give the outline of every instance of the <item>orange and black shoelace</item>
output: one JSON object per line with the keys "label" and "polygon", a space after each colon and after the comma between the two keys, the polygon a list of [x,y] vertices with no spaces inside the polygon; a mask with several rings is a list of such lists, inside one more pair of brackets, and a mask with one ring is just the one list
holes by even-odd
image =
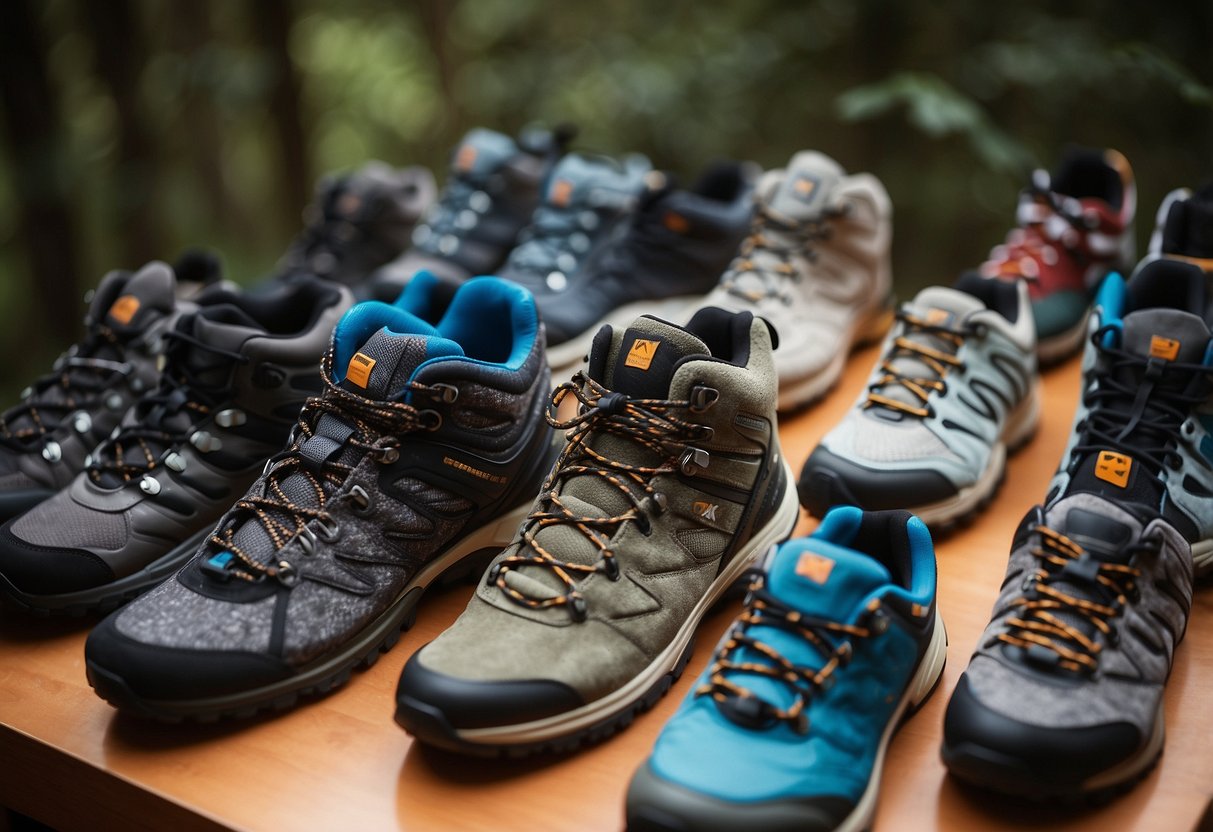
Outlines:
{"label": "orange and black shoelace", "polygon": [[[315,435],[326,413],[336,417],[348,432],[341,444],[370,455],[383,464],[391,464],[399,458],[400,436],[419,430],[434,430],[441,424],[436,412],[399,401],[370,400],[346,390],[333,381],[331,350],[322,365],[323,394],[306,402],[287,449],[271,458],[267,464],[264,495],[243,497],[235,503],[222,526],[208,537],[208,544],[232,555],[234,560],[223,571],[225,575],[251,581],[270,576],[291,584],[296,574],[293,564],[273,559],[267,564],[235,543],[235,532],[249,519],[259,522],[272,542],[274,552],[278,552],[298,534],[307,540],[309,523],[314,520],[327,529],[334,523],[327,509],[329,495],[343,484],[355,466],[330,457],[315,470],[306,461],[300,446]],[[314,491],[316,507],[300,505],[287,494],[281,483],[292,473],[304,476]],[[446,385],[424,385],[413,382],[406,389],[415,394],[451,401],[451,388]],[[359,487],[343,495],[359,504],[359,510],[369,509],[369,496]]]}
{"label": "orange and black shoelace", "polygon": [[[693,442],[710,439],[712,429],[679,416],[703,405],[688,400],[636,399],[611,390],[579,371],[572,380],[559,386],[552,395],[553,411],[570,394],[579,402],[578,414],[564,421],[547,414],[549,424],[566,432],[566,445],[541,490],[539,503],[526,520],[517,552],[493,564],[487,579],[515,603],[535,609],[566,606],[575,620],[584,620],[587,612],[585,599],[578,587],[577,578],[600,572],[617,581],[621,572],[610,543],[614,535],[625,523],[637,523],[646,534],[650,528],[650,517],[662,514],[666,499],[652,484],[655,477],[694,465]],[[623,513],[600,517],[586,516],[568,508],[557,491],[563,481],[582,476],[597,477],[621,491],[630,505]],[[598,560],[591,564],[563,561],[537,540],[540,530],[555,525],[570,526],[582,534],[598,552]],[[565,590],[551,598],[533,599],[506,582],[508,572],[530,566],[551,570]],[[592,448],[592,438],[605,435],[618,436],[638,445],[660,462],[649,465],[632,464],[610,456]]]}
{"label": "orange and black shoelace", "polygon": [[[1093,558],[1076,542],[1042,524],[1038,524],[1031,530],[1039,541],[1030,551],[1039,561],[1037,568],[1024,580],[1024,593],[1010,603],[1018,612],[1007,621],[1008,631],[999,634],[996,640],[1023,649],[1037,661],[1056,665],[1069,671],[1090,672],[1096,670],[1105,644],[1115,645],[1119,640],[1112,621],[1120,615],[1127,604],[1139,597],[1138,582],[1142,571],[1128,563],[1112,563]],[[1130,557],[1137,551],[1157,551],[1160,541],[1155,537],[1132,543]],[[1078,586],[1087,589],[1083,597],[1076,593]]]}
{"label": "orange and black shoelace", "polygon": [[[964,371],[964,366],[957,353],[967,338],[975,332],[973,326],[960,329],[932,323],[903,309],[898,311],[897,318],[904,328],[893,341],[880,366],[882,375],[870,385],[864,407],[879,406],[920,418],[928,418],[934,415],[928,401],[933,392],[944,393],[947,389],[946,376],[953,370]],[[924,364],[930,371],[930,376],[908,375],[894,365],[899,358],[912,358]],[[900,386],[912,394],[919,404],[915,405],[886,395],[881,391],[890,386]],[[952,347],[951,352],[933,347],[912,338],[917,334],[931,336]]]}
{"label": "orange and black shoelace", "polygon": [[[756,303],[766,297],[781,297],[780,280],[767,280],[768,275],[789,280],[798,280],[798,273],[791,260],[794,255],[801,255],[813,263],[817,256],[814,246],[818,241],[829,239],[832,233],[832,221],[847,215],[847,206],[825,209],[818,218],[800,221],[784,218],[773,213],[763,206],[757,206],[750,233],[740,246],[737,257],[730,266],[721,284],[727,291]],[[741,287],[739,280],[745,274],[757,275],[763,282],[763,291],[748,290]],[[759,252],[773,257],[777,262],[771,267],[760,266],[755,259]]]}
{"label": "orange and black shoelace", "polygon": [[[852,640],[869,637],[887,628],[887,620],[881,612],[879,599],[870,602],[863,617],[864,625],[850,625],[802,613],[787,606],[765,588],[765,575],[757,571],[753,575],[746,607],[719,649],[708,672],[708,680],[694,691],[696,696],[709,696],[731,717],[754,727],[762,727],[784,721],[800,734],[808,733],[809,725],[807,709],[814,692],[828,690],[833,683],[835,671],[849,663],[853,653]],[[749,634],[752,627],[774,627],[788,631],[808,642],[824,660],[820,667],[815,668],[794,664],[774,648]],[[737,681],[739,674],[763,677],[785,684],[794,696],[792,704],[784,709],[771,704]]]}

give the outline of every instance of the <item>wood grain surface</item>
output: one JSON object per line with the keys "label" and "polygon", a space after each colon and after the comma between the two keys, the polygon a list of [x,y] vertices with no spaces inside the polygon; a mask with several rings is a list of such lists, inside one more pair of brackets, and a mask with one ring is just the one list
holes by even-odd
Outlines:
{"label": "wood grain surface", "polygon": [[[737,609],[735,602],[710,613],[699,630],[696,652],[683,678],[655,708],[611,740],[572,756],[517,762],[480,762],[418,747],[392,721],[394,686],[405,659],[449,624],[465,604],[471,589],[463,585],[436,591],[424,601],[416,625],[389,654],[337,692],[281,715],[204,727],[167,727],[116,715],[86,684],[81,649],[90,621],[39,621],[5,613],[0,619],[0,803],[62,829],[204,829],[222,826],[251,829],[468,830],[619,830],[626,784]],[[944,705],[988,617],[1003,572],[1011,533],[1024,512],[1041,497],[1064,446],[1077,394],[1077,361],[1046,374],[1043,419],[1037,438],[1011,460],[1005,485],[991,508],[970,527],[938,542],[940,608],[950,635],[949,660],[942,683],[928,704],[902,727],[888,754],[876,830],[1110,830],[1184,830],[1196,827],[1213,794],[1213,591],[1199,586],[1186,641],[1181,645],[1166,697],[1167,745],[1160,765],[1133,792],[1097,809],[1067,809],[1002,799],[963,788],[946,776],[938,754]],[[783,448],[797,471],[819,437],[843,414],[861,388],[877,351],[869,348],[854,355],[841,384],[822,404],[782,425]]]}

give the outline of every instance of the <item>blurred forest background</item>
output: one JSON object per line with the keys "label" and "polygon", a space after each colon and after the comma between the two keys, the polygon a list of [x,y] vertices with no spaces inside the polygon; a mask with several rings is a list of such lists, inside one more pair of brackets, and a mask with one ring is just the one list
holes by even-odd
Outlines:
{"label": "blurred forest background", "polygon": [[513,132],[529,121],[578,124],[578,148],[617,153],[638,150],[687,179],[711,159],[730,156],[777,167],[799,148],[819,148],[853,170],[871,170],[885,182],[896,204],[894,274],[902,296],[978,263],[1013,221],[1016,193],[1031,166],[1050,166],[1066,142],[1119,148],[1135,167],[1139,181],[1138,234],[1143,249],[1159,200],[1168,190],[1213,178],[1213,2],[1144,3],[1091,0],[1003,3],[890,0],[751,0],[740,2],[617,0],[593,4],[511,0],[416,0],[409,2],[290,0],[163,2],[152,0],[3,0],[0,4],[0,349],[21,359],[0,361],[0,391],[7,400],[76,336],[83,310],[80,297],[106,270],[174,257],[184,246],[210,246],[223,253],[229,276],[245,283],[268,272],[301,225],[300,213],[319,174],[377,158],[397,164],[424,163],[443,175],[449,149],[469,126],[482,125]]}

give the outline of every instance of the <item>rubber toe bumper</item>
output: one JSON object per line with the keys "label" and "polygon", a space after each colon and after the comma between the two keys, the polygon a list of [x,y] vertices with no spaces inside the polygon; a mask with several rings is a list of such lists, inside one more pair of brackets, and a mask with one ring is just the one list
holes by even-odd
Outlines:
{"label": "rubber toe bumper", "polygon": [[854,802],[841,797],[825,796],[773,801],[735,803],[708,796],[658,776],[647,761],[634,775],[627,794],[626,815],[628,832],[730,832],[743,829],[755,832],[827,832],[838,828],[856,808]]}
{"label": "rubber toe bumper", "polygon": [[123,634],[115,627],[120,611],[108,617],[90,633],[85,646],[86,666],[90,682],[100,696],[118,706],[139,710],[143,699],[153,702],[190,701],[229,694],[273,683],[289,676],[292,670],[286,663],[272,656],[242,651],[192,650],[142,643]]}
{"label": "rubber toe bumper", "polygon": [[55,492],[49,490],[35,489],[31,490],[12,491],[0,494],[0,522],[4,522],[20,515],[52,496]]}
{"label": "rubber toe bumper", "polygon": [[11,587],[21,593],[32,595],[55,595],[100,587],[115,580],[114,572],[99,556],[84,550],[38,546],[16,537],[11,531],[12,521],[0,528],[0,574]]}
{"label": "rubber toe bumper", "polygon": [[458,730],[520,724],[571,711],[585,704],[577,692],[563,683],[551,680],[484,681],[463,679],[436,672],[420,662],[423,650],[411,656],[403,669],[398,686],[396,720],[406,730],[423,741],[441,745],[448,744]]}
{"label": "rubber toe bumper", "polygon": [[883,470],[866,468],[843,458],[822,447],[817,447],[806,462],[797,485],[801,504],[814,516],[822,517],[834,506],[853,505],[868,511],[910,509],[944,500],[957,495],[957,489],[944,475],[932,469],[902,470]]}
{"label": "rubber toe bumper", "polygon": [[966,674],[960,678],[945,714],[943,758],[950,772],[966,781],[998,791],[1014,794],[1039,796],[1080,792],[1084,781],[1125,761],[1142,745],[1143,739],[1139,730],[1129,723],[1117,722],[1094,726],[1069,728],[1036,726],[1009,718],[985,706],[972,692]]}

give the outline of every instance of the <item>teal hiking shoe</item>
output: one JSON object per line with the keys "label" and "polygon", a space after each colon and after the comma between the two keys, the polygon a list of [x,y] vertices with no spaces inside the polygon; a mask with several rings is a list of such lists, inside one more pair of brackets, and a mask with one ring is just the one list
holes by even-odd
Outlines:
{"label": "teal hiking shoe", "polygon": [[930,534],[922,522],[906,511],[866,512],[850,506],[833,509],[812,536],[789,541],[774,552],[766,572],[755,575],[743,611],[707,669],[658,738],[652,755],[634,775],[627,794],[627,822],[630,832],[745,829],[754,832],[867,829],[873,820],[885,751],[900,720],[929,696],[940,678],[946,657],[946,634],[936,610],[936,565]]}

